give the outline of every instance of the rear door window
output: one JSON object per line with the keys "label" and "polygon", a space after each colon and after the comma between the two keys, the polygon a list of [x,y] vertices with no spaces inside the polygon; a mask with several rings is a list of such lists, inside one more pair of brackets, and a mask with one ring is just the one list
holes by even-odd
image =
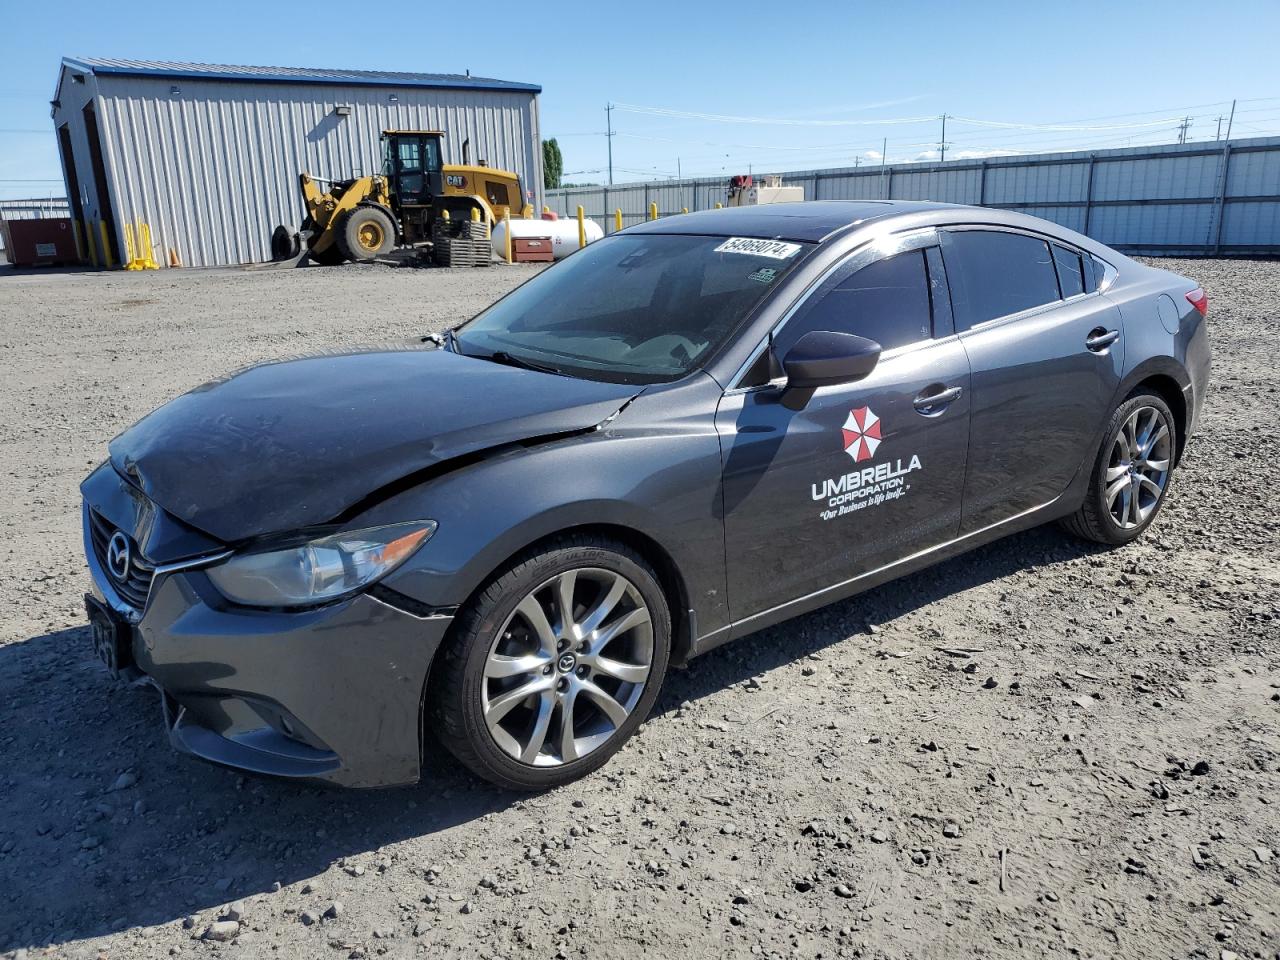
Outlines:
{"label": "rear door window", "polygon": [[858,269],[837,271],[806,302],[781,331],[775,345],[781,356],[805,333],[819,331],[852,333],[876,341],[886,350],[929,339],[931,334],[930,291],[923,250],[913,250],[873,262]]}
{"label": "rear door window", "polygon": [[1052,248],[1055,265],[1057,269],[1061,296],[1065,299],[1085,292],[1085,284],[1080,253],[1053,243]]}
{"label": "rear door window", "polygon": [[957,333],[981,323],[1059,300],[1058,280],[1048,242],[1026,235],[1000,231],[958,230],[942,232],[944,253]]}

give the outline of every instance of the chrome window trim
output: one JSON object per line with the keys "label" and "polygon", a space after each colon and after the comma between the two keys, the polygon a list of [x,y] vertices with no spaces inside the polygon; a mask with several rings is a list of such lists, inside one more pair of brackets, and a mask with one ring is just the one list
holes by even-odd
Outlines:
{"label": "chrome window trim", "polygon": [[[810,297],[838,271],[844,268],[854,258],[867,252],[867,248],[877,244],[884,245],[876,251],[882,255],[877,259],[884,259],[916,249],[923,249],[937,244],[939,227],[933,226],[911,228],[900,233],[892,233],[870,238],[852,248],[814,279],[789,307],[778,321],[752,351],[730,379],[731,386],[724,391],[724,396],[737,395],[786,385],[786,377],[775,378],[764,384],[744,386],[740,382],[772,341]],[[891,358],[920,344],[932,342],[931,338],[893,348],[882,355]],[[866,267],[877,260],[868,260]]]}

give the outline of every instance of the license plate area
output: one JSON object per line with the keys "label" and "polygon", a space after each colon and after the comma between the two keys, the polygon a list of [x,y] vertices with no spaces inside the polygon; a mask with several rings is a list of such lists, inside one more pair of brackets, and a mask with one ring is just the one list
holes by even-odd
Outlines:
{"label": "license plate area", "polygon": [[91,637],[95,653],[114,678],[118,679],[134,668],[132,649],[132,626],[122,617],[91,595],[85,595],[85,604],[91,630]]}

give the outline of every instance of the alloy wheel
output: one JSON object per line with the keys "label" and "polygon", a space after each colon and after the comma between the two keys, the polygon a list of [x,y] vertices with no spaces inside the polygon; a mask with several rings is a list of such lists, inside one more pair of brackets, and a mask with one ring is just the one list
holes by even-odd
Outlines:
{"label": "alloy wheel", "polygon": [[1142,406],[1133,411],[1125,421],[1113,443],[1106,474],[1105,501],[1112,520],[1122,529],[1132,529],[1144,523],[1156,509],[1168,482],[1172,449],[1171,431],[1158,410],[1149,406]]}
{"label": "alloy wheel", "polygon": [[485,660],[481,704],[486,727],[499,748],[520,762],[536,766],[554,766],[579,760],[605,744],[619,731],[641,699],[653,662],[654,644],[651,614],[638,588],[624,576],[604,568],[579,568],[565,571],[539,585],[523,597],[497,633]]}

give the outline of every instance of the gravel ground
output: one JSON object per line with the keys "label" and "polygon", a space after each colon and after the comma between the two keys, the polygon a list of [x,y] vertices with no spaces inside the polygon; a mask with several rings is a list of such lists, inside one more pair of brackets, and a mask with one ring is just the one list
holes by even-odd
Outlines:
{"label": "gravel ground", "polygon": [[675,956],[879,957],[1056,955],[1227,958],[1280,956],[1280,582],[1278,521],[1268,505],[1280,482],[1275,369],[1280,263],[1166,260],[1203,283],[1210,295],[1216,371],[1205,417],[1159,523],[1139,544],[1111,551],[1086,547],[1049,528],[1026,533],[711,653],[671,677],[653,717],[600,774],[545,796],[501,794],[434,756],[419,788],[351,793],[243,777],[170,752],[153,692],[114,685],[91,656],[80,598],[85,586],[76,488],[114,434],[165,399],[244,363],[329,347],[408,338],[469,314],[529,274],[523,266],[464,272],[351,267],[272,273],[0,274],[0,452],[0,948],[16,956],[554,957]]}

